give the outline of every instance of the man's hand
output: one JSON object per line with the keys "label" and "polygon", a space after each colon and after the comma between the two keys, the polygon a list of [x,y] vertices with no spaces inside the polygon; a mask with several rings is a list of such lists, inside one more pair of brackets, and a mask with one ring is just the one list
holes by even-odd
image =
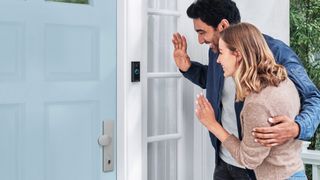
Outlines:
{"label": "man's hand", "polygon": [[176,65],[181,71],[185,72],[190,68],[191,64],[190,59],[187,53],[187,47],[186,38],[178,33],[174,33],[173,35],[172,42],[174,46],[174,50],[173,54]]}
{"label": "man's hand", "polygon": [[286,116],[277,116],[273,118],[269,118],[269,122],[273,126],[269,127],[266,127],[254,128],[252,133],[255,138],[255,141],[265,146],[270,147],[280,145],[286,142],[291,139],[296,138],[299,134],[299,125],[293,120]]}

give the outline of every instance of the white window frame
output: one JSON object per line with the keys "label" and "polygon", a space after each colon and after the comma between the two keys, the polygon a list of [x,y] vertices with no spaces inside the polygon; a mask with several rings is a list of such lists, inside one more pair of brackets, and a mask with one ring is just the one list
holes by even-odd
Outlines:
{"label": "white window frame", "polygon": [[[147,139],[145,125],[141,119],[144,115],[142,113],[142,95],[146,89],[143,90],[141,83],[131,83],[130,80],[131,61],[142,61],[147,59],[147,54],[141,51],[146,47],[147,42],[139,42],[139,35],[143,34],[146,35],[147,15],[148,10],[146,0],[117,0],[117,148],[117,161],[116,165],[117,169],[117,180],[134,180],[138,179],[147,180],[147,174],[143,170],[147,170],[146,163],[147,160],[143,154],[146,149],[147,142],[163,139],[179,138],[181,135],[177,134],[157,137]],[[211,165],[214,160],[210,158],[204,153],[213,149],[208,138],[208,132],[195,120],[194,135],[194,162],[193,175],[192,179],[196,179],[203,180],[212,179],[212,167],[208,166],[208,161]],[[192,20],[188,19],[179,20],[177,29],[188,28],[184,34],[189,33],[190,42],[197,41],[195,33],[193,29]],[[178,78],[180,83],[185,83],[189,81],[184,79],[180,73],[148,73],[148,78],[171,77]],[[189,54],[193,57],[207,59],[207,48],[202,46],[192,47],[193,51]],[[153,9],[149,9],[149,13],[158,14],[160,13],[168,15],[178,15],[182,14],[174,11],[158,11]],[[178,5],[183,13],[192,2],[192,0],[185,0],[189,2],[178,1]],[[146,76],[143,71],[147,67],[142,67],[141,81]],[[196,94],[201,91],[198,87],[195,91],[190,89],[191,93]],[[178,176],[183,177],[182,171],[178,165]],[[183,23],[189,24],[182,27],[178,26]],[[136,49],[132,49],[127,47],[139,47]],[[209,174],[210,178],[207,178]],[[141,21],[136,21],[138,19]]]}
{"label": "white window frame", "polygon": [[[173,134],[157,135],[148,138],[147,130],[148,132],[148,123],[147,125],[148,113],[147,109],[148,107],[148,97],[147,99],[148,91],[148,80],[155,79],[169,79],[173,78],[173,79],[177,80],[177,91],[182,92],[182,76],[180,72],[147,72],[148,67],[146,62],[142,62],[143,66],[142,77],[143,77],[142,82],[142,94],[147,96],[142,97],[143,101],[142,102],[142,109],[145,111],[142,111],[143,130],[142,135],[142,139],[143,169],[143,180],[148,180],[148,168],[147,164],[148,164],[147,160],[148,154],[148,143],[158,142],[162,142],[170,140],[177,140],[177,161],[181,158],[178,157],[182,154],[178,150],[181,149],[181,142],[179,142],[183,135],[183,130],[181,126],[183,122],[181,117],[182,113],[182,93],[177,93],[177,111],[178,109],[177,116],[177,132]],[[159,9],[152,9],[148,8],[145,19],[147,21],[148,16],[150,15],[169,16],[178,18],[177,23],[179,23],[180,11],[174,11]],[[183,176],[182,172],[179,168],[179,163],[177,163],[177,177]],[[144,29],[147,31],[148,23],[145,23]],[[147,41],[144,40],[145,46],[147,46]],[[147,56],[147,53],[144,55]]]}

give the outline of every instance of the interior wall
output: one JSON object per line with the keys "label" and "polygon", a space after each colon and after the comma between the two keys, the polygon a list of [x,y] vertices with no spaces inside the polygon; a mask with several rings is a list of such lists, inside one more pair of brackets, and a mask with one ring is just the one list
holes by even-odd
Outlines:
{"label": "interior wall", "polygon": [[247,22],[251,23],[255,25],[264,33],[270,35],[283,41],[289,45],[289,10],[290,0],[270,0],[266,1],[264,0],[235,0],[240,11],[242,19],[242,22]]}

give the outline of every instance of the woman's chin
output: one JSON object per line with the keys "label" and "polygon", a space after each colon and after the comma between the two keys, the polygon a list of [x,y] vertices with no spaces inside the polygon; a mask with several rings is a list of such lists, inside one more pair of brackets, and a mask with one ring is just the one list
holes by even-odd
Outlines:
{"label": "woman's chin", "polygon": [[230,77],[231,75],[231,74],[224,72],[224,77],[227,78],[225,77]]}

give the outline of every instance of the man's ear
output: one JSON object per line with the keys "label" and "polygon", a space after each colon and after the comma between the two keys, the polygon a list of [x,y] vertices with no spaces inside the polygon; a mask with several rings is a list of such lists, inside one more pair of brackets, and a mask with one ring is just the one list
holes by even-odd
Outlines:
{"label": "man's ear", "polygon": [[219,31],[220,32],[229,27],[230,25],[227,19],[222,19],[220,23],[219,23],[217,27]]}

